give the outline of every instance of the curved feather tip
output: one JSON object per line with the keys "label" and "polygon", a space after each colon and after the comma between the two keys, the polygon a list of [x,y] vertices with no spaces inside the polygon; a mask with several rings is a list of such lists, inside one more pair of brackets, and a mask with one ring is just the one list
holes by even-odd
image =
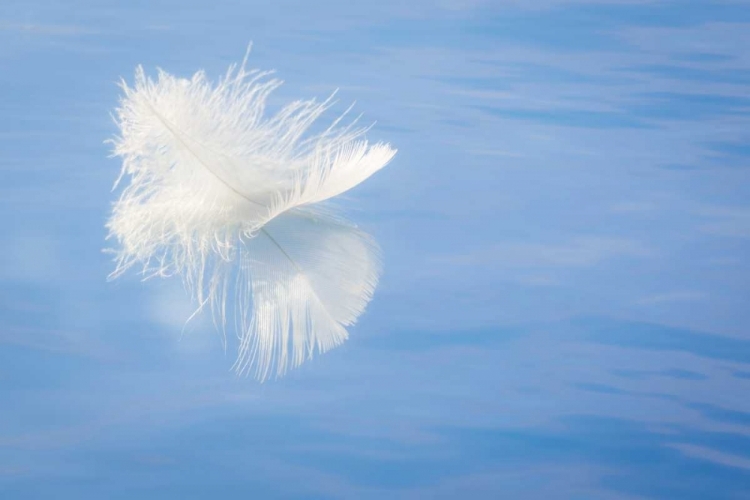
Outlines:
{"label": "curved feather tip", "polygon": [[238,355],[234,368],[240,374],[254,373],[261,380],[281,374],[315,354],[337,346],[347,338],[346,327],[353,324],[371,299],[379,277],[379,250],[373,238],[319,205],[363,182],[391,160],[396,152],[386,143],[370,144],[363,138],[367,128],[340,125],[341,117],[322,132],[310,133],[310,126],[331,106],[331,99],[292,102],[270,117],[264,112],[268,95],[282,83],[259,70],[247,70],[244,63],[231,66],[224,77],[212,84],[201,70],[189,79],[178,78],[160,70],[153,80],[139,66],[133,87],[122,81],[123,96],[115,115],[120,135],[113,139],[114,154],[123,160],[118,184],[126,183],[106,225],[110,238],[116,241],[114,278],[136,265],[146,277],[180,275],[201,310],[208,307],[223,333],[231,316],[238,340]]}

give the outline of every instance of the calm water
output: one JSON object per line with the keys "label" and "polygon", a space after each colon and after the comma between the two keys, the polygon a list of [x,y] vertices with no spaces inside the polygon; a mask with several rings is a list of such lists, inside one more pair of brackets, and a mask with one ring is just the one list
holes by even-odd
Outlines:
{"label": "calm water", "polygon": [[[677,2],[544,0],[532,2],[477,0],[348,2],[140,1],[133,2],[5,0],[0,4],[0,454],[0,498],[159,498],[348,498],[697,499],[750,498],[750,197],[750,3],[742,0]],[[204,318],[181,328],[192,307],[177,281],[104,281],[113,264],[101,250],[118,166],[103,141],[116,132],[109,113],[117,105],[119,78],[131,80],[137,63],[186,76],[201,68],[218,77],[253,40],[250,66],[276,70],[287,83],[273,96],[274,107],[297,97],[325,96],[338,87],[341,110],[354,100],[365,121],[378,121],[369,137],[394,143],[400,153],[389,167],[349,194],[342,205],[384,247],[385,271],[375,298],[343,346],[317,358],[280,380],[261,385],[228,372],[234,355]]]}

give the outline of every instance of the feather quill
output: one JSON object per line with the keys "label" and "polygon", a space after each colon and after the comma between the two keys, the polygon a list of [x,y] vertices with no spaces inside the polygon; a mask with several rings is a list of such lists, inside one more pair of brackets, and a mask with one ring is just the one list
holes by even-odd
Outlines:
{"label": "feather quill", "polygon": [[322,132],[310,133],[310,126],[332,105],[332,101],[300,100],[288,104],[271,117],[264,113],[268,95],[282,83],[267,72],[246,69],[247,54],[241,65],[232,65],[214,85],[201,70],[188,79],[178,78],[160,70],[154,80],[138,67],[133,86],[121,82],[123,95],[115,116],[120,132],[112,141],[115,156],[122,158],[122,170],[115,186],[129,180],[114,205],[107,225],[108,237],[116,241],[114,279],[135,265],[146,277],[179,275],[201,309],[208,308],[224,334],[232,316],[239,346],[235,370],[241,374],[254,373],[260,380],[280,375],[313,355],[338,345],[347,338],[346,327],[353,324],[371,299],[379,277],[379,250],[373,238],[319,204],[354,187],[385,166],[396,152],[385,143],[370,144],[364,137],[367,128],[340,125],[343,116]]}

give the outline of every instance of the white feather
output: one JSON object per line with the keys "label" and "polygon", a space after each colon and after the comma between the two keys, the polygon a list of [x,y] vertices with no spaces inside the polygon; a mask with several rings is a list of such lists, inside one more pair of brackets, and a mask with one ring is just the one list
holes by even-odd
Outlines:
{"label": "white feather", "polygon": [[112,140],[115,155],[122,158],[122,172],[118,181],[129,179],[108,220],[109,237],[116,239],[114,277],[137,265],[146,276],[180,275],[202,309],[208,304],[223,330],[229,314],[234,314],[240,350],[235,369],[244,374],[254,369],[260,379],[297,365],[317,350],[322,352],[342,342],[347,336],[345,327],[354,323],[370,299],[378,280],[377,247],[369,235],[313,206],[352,188],[386,165],[396,152],[386,144],[371,145],[362,138],[367,129],[339,126],[340,118],[322,133],[310,134],[309,128],[331,104],[331,99],[320,103],[313,100],[292,102],[273,116],[265,116],[266,98],[281,82],[257,70],[247,71],[244,63],[232,67],[214,86],[201,71],[187,81],[159,71],[157,80],[150,79],[139,66],[133,88],[122,82],[124,95],[115,115],[121,135]]}

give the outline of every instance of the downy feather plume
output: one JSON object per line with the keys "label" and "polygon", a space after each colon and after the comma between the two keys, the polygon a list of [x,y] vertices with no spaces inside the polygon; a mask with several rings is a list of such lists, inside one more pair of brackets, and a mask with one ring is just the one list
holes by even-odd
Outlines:
{"label": "downy feather plume", "polygon": [[379,277],[379,250],[373,238],[319,204],[358,185],[389,162],[396,152],[386,143],[369,144],[363,137],[367,128],[341,125],[343,115],[322,132],[312,133],[310,127],[332,104],[332,99],[291,102],[271,117],[264,112],[268,95],[282,83],[267,72],[246,69],[247,55],[241,65],[233,65],[214,85],[201,70],[190,79],[178,78],[160,70],[156,79],[149,78],[139,66],[133,87],[122,81],[123,96],[115,116],[121,134],[112,140],[115,156],[122,158],[122,171],[115,186],[127,181],[107,223],[110,238],[116,240],[113,279],[135,265],[146,277],[180,275],[199,309],[210,309],[220,330],[234,329],[238,339],[238,355],[234,368],[240,374],[254,373],[260,380],[280,375],[313,355],[338,345],[348,337],[346,327],[353,324],[371,299]]}

